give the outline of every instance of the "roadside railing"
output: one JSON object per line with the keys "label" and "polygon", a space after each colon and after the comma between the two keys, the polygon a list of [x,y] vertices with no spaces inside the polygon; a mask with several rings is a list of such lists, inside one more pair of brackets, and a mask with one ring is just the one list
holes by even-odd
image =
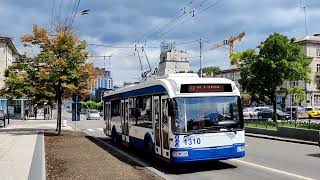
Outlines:
{"label": "roadside railing", "polygon": [[277,127],[281,127],[300,128],[307,129],[320,130],[320,120],[316,119],[317,120],[311,119],[305,119],[291,120],[293,121],[287,120],[277,120],[275,123],[273,120],[269,119],[245,119],[245,126],[247,127],[251,127],[269,129],[274,129],[274,131]]}

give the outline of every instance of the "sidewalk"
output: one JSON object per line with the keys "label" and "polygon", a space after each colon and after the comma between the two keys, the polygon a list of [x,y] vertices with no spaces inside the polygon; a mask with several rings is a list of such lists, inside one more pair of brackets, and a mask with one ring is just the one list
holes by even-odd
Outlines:
{"label": "sidewalk", "polygon": [[[4,128],[0,128],[0,168],[1,180],[23,180],[27,179],[38,180],[42,180],[46,178],[45,169],[45,158],[44,143],[43,130],[48,130],[55,129],[56,125],[56,120],[10,120],[10,124]],[[64,130],[72,129],[69,127],[64,128]]]}

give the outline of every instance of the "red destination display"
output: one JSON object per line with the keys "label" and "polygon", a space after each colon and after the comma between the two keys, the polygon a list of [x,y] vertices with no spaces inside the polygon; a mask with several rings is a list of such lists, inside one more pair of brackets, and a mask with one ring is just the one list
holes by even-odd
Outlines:
{"label": "red destination display", "polygon": [[180,86],[182,87],[181,88],[180,92],[183,93],[198,93],[215,92],[232,92],[232,89],[231,84],[184,84]]}

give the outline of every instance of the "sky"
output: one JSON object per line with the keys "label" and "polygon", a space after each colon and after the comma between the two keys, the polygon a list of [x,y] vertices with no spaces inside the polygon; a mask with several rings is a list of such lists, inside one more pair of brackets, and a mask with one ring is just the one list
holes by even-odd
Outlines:
{"label": "sky", "polygon": [[[176,49],[188,51],[188,58],[192,70],[196,71],[200,68],[199,53],[199,39],[203,39],[202,58],[202,66],[218,66],[222,69],[227,69],[230,63],[228,58],[229,54],[227,47],[210,50],[215,44],[220,43],[232,35],[236,35],[242,32],[246,33],[242,41],[236,43],[235,50],[240,51],[257,46],[271,34],[277,31],[291,38],[305,36],[305,19],[304,12],[302,7],[306,7],[307,27],[309,35],[320,33],[320,3],[315,0],[302,0],[301,5],[299,0],[180,0],[80,0],[78,12],[88,9],[91,11],[86,15],[77,14],[73,24],[74,32],[89,44],[88,49],[92,56],[111,56],[111,58],[91,57],[90,61],[97,66],[109,68],[116,85],[120,85],[124,82],[137,81],[141,73],[138,56],[133,46],[145,47],[146,57],[138,47],[139,53],[142,57],[143,69],[148,70],[146,58],[148,58],[153,69],[159,65],[160,43],[164,41],[168,43],[176,42]],[[32,54],[36,50],[24,48],[20,42],[20,36],[31,33],[33,23],[52,30],[52,22],[63,21],[67,18],[71,20],[73,7],[77,0],[0,0],[0,35],[12,37],[17,48],[20,53],[26,52]]]}

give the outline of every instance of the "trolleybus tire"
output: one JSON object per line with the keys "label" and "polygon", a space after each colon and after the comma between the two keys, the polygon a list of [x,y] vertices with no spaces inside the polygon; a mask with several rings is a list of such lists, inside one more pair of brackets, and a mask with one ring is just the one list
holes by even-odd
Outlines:
{"label": "trolleybus tire", "polygon": [[148,159],[152,159],[152,158],[154,155],[153,144],[151,140],[149,139],[145,139],[144,144],[144,149],[145,157]]}
{"label": "trolleybus tire", "polygon": [[114,144],[118,144],[117,134],[116,133],[115,129],[113,129],[111,135],[112,143]]}

